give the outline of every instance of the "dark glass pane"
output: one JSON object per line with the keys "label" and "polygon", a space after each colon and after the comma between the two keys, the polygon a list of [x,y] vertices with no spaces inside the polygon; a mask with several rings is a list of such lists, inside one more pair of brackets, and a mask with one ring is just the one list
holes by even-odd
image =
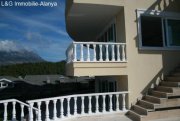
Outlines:
{"label": "dark glass pane", "polygon": [[175,46],[180,46],[180,20],[168,20],[168,40],[169,38],[170,45]]}
{"label": "dark glass pane", "polygon": [[163,42],[162,31],[162,27],[161,18],[157,17],[141,16],[141,26],[142,42],[142,46],[153,47],[163,47]]}

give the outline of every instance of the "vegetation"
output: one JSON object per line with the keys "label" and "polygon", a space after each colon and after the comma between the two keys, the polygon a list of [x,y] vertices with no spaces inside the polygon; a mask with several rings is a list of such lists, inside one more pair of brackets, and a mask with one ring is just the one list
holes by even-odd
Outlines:
{"label": "vegetation", "polygon": [[62,62],[46,62],[30,63],[16,64],[12,65],[0,66],[0,75],[3,76],[13,76],[17,77],[20,76],[24,77],[26,75],[36,75],[53,74],[59,74],[64,75],[65,73],[65,61],[61,61]]}

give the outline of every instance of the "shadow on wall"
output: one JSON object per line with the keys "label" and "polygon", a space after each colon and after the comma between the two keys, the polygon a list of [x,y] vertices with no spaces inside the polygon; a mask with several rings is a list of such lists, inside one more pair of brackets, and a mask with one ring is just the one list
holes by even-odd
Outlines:
{"label": "shadow on wall", "polygon": [[142,91],[141,94],[146,95],[148,93],[149,89],[155,88],[155,87],[159,85],[159,83],[163,80],[164,74],[163,73],[163,69],[161,69],[157,74],[147,85]]}

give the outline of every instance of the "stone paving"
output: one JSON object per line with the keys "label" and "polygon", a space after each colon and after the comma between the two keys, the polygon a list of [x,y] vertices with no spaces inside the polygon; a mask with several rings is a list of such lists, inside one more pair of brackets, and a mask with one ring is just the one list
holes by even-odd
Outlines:
{"label": "stone paving", "polygon": [[[112,114],[114,115],[107,114],[109,115],[94,116],[81,117],[73,119],[69,119],[68,121],[132,121],[132,120],[125,116],[126,115],[118,114]],[[152,121],[180,121],[180,117],[177,117],[173,118],[169,118],[163,119],[153,120],[149,120]]]}

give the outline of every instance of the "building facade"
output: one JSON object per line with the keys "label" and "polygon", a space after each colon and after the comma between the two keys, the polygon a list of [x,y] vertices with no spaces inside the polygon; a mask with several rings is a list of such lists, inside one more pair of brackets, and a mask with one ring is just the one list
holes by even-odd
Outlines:
{"label": "building facade", "polygon": [[[96,92],[121,91],[128,91],[130,92],[127,98],[129,105],[134,104],[142,95],[147,93],[148,89],[157,84],[163,79],[165,75],[169,74],[173,69],[179,65],[180,59],[180,37],[178,33],[180,32],[180,2],[176,0],[154,0],[150,1],[142,0],[110,0],[106,1],[98,0],[68,0],[66,4],[66,23],[67,31],[74,41],[67,50],[67,57],[66,74],[70,76],[94,76],[96,79]],[[109,89],[114,88],[116,89]]]}

